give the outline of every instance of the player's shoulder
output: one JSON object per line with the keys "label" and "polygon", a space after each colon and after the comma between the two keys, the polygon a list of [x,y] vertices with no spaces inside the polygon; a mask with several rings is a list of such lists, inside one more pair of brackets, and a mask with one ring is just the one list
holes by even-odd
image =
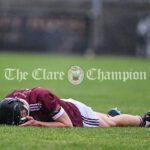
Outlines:
{"label": "player's shoulder", "polygon": [[19,97],[19,96],[23,97],[21,96],[26,97],[31,97],[31,99],[36,97],[42,97],[46,95],[51,95],[52,98],[54,95],[53,93],[52,93],[47,89],[39,87],[33,87],[35,88],[27,89],[18,89],[13,91],[7,95],[5,96],[8,97]]}
{"label": "player's shoulder", "polygon": [[30,93],[28,92],[37,93],[42,93],[51,92],[49,90],[44,88],[39,87],[36,87],[32,88],[29,89],[27,88],[22,89],[18,89],[14,90],[8,94],[17,93]]}
{"label": "player's shoulder", "polygon": [[6,95],[5,97],[18,97],[20,96],[23,97],[21,96],[26,97],[26,95],[27,95],[32,91],[29,89],[18,89],[14,90]]}
{"label": "player's shoulder", "polygon": [[50,92],[49,90],[41,87],[35,87],[31,89],[33,93],[34,92],[42,93],[45,92],[43,93]]}
{"label": "player's shoulder", "polygon": [[56,95],[49,90],[44,88],[39,87],[35,87],[35,88],[30,89],[32,90],[32,94],[34,95],[41,96],[43,97],[44,96],[50,95],[49,96],[53,97]]}
{"label": "player's shoulder", "polygon": [[24,92],[25,89],[16,89],[12,91],[8,94],[18,93],[20,93]]}

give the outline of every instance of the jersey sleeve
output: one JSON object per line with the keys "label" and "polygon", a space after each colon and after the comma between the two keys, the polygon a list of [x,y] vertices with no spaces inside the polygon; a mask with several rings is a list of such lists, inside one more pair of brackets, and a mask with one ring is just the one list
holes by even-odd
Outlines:
{"label": "jersey sleeve", "polygon": [[40,88],[38,89],[40,93],[39,94],[39,98],[42,103],[43,110],[46,111],[46,112],[48,115],[49,116],[54,120],[58,119],[64,112],[64,109],[60,106],[58,100],[59,102],[59,98],[48,90],[46,89]]}

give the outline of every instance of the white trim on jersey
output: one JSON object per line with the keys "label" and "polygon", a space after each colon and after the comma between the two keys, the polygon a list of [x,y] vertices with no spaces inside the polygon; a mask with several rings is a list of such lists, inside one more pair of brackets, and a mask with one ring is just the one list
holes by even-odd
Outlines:
{"label": "white trim on jersey", "polygon": [[54,120],[55,120],[59,118],[64,112],[64,109],[61,107],[60,111],[55,115],[51,118]]}
{"label": "white trim on jersey", "polygon": [[43,104],[37,103],[33,104],[30,104],[30,111],[37,111],[41,109],[42,105]]}

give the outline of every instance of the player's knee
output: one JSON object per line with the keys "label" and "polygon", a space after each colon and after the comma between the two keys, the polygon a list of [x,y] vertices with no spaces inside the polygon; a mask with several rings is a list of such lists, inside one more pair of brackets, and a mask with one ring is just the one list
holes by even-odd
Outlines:
{"label": "player's knee", "polygon": [[125,123],[127,118],[128,118],[129,115],[125,114],[121,114],[123,115],[118,116],[118,120],[116,122],[116,126],[124,126],[124,122]]}
{"label": "player's knee", "polygon": [[115,117],[110,118],[109,125],[111,127],[120,126],[124,126],[124,123],[128,116],[127,114],[122,114],[124,115],[119,115]]}
{"label": "player's knee", "polygon": [[115,121],[111,121],[109,124],[109,127],[113,127],[117,126],[117,123]]}
{"label": "player's knee", "polygon": [[117,124],[114,119],[113,121],[110,117],[106,122],[106,126],[104,127],[113,127],[117,126]]}
{"label": "player's knee", "polygon": [[120,117],[122,122],[123,122],[131,115],[125,114],[123,114],[118,117]]}

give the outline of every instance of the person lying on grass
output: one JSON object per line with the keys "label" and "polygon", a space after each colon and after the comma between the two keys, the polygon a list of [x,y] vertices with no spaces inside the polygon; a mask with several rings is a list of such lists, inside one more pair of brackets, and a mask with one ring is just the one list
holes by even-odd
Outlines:
{"label": "person lying on grass", "polygon": [[22,89],[16,90],[7,95],[0,103],[0,124],[16,125],[23,126],[33,126],[56,127],[115,127],[138,126],[146,126],[146,127],[150,126],[150,111],[146,113],[143,117],[130,115],[126,114],[122,114],[116,109],[112,109],[106,114],[94,111],[89,107],[82,103],[72,99],[71,98],[67,99],[60,99],[54,94],[48,90],[43,88],[36,87],[31,89]]}

